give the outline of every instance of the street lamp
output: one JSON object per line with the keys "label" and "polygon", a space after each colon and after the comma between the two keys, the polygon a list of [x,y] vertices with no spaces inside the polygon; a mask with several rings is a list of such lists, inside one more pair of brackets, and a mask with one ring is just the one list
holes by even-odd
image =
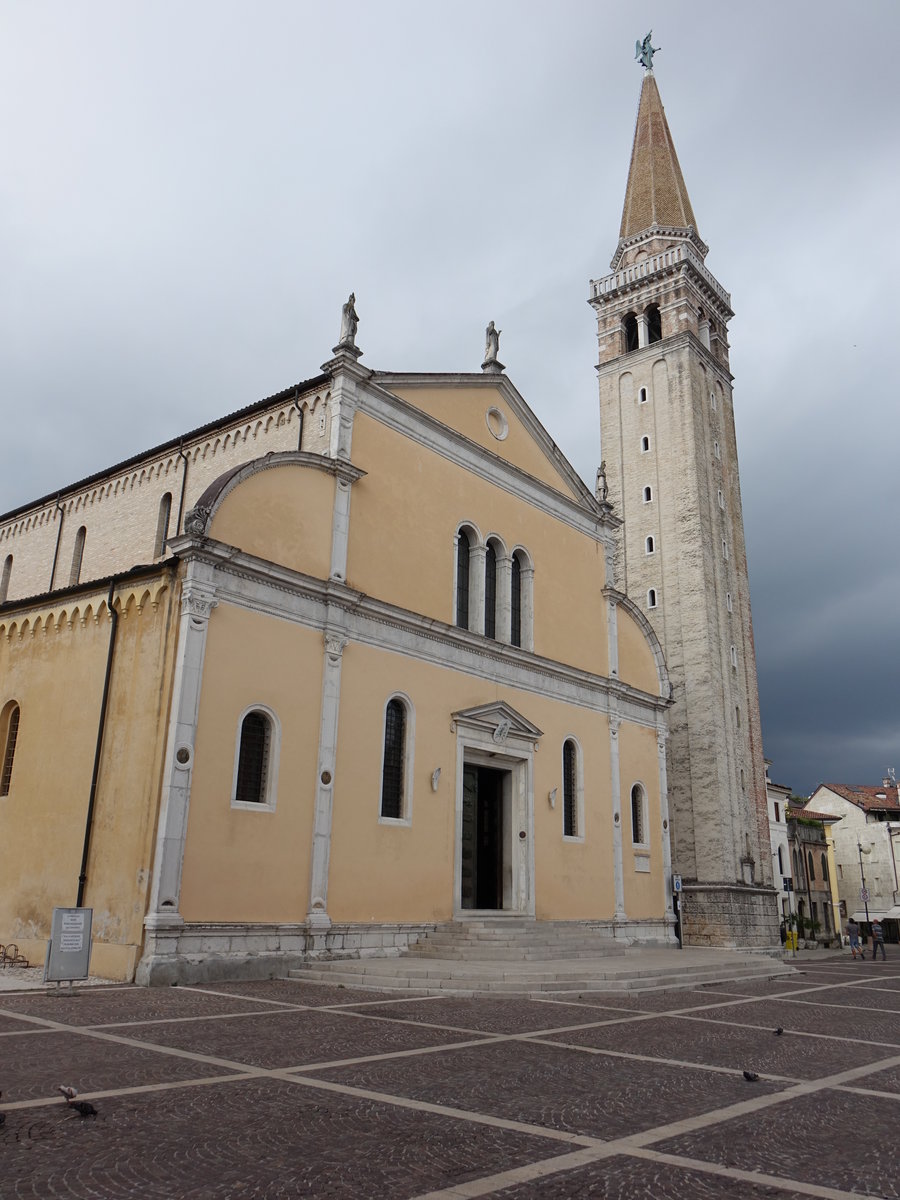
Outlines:
{"label": "street lamp", "polygon": [[861,898],[864,902],[866,921],[866,925],[870,924],[868,905],[868,893],[864,873],[862,854],[871,854],[871,845],[864,849],[858,837],[857,839],[861,881]]}

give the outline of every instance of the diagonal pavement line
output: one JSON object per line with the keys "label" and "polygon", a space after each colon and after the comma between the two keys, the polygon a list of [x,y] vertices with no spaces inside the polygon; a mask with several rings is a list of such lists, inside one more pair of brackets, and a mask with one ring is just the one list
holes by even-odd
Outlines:
{"label": "diagonal pavement line", "polygon": [[[871,1039],[856,1038],[844,1035],[823,1033],[785,1028],[785,1034],[790,1036],[850,1043],[855,1045],[883,1047],[893,1049],[900,1045],[900,1042],[884,1042]],[[683,1013],[681,1014],[668,1014],[678,1019],[702,1024],[723,1026],[727,1028],[738,1028],[771,1032],[771,1024],[761,1025],[755,1025],[743,1022],[726,1022],[708,1021],[701,1016],[696,1016],[692,1014]]]}
{"label": "diagonal pavement line", "polygon": [[[79,1098],[93,1100],[176,1090],[180,1088],[190,1088],[217,1085],[267,1076],[269,1072],[265,1069],[249,1069],[244,1072],[218,1076],[207,1076],[190,1079],[163,1081],[155,1083],[118,1088],[99,1089],[94,1091],[79,1092]],[[0,1111],[12,1111],[41,1108],[58,1107],[65,1102],[60,1094],[49,1097],[42,1097],[0,1104]]]}
{"label": "diagonal pavement line", "polygon": [[586,1149],[533,1163],[441,1189],[417,1196],[412,1200],[466,1200],[470,1198],[490,1195],[518,1184],[526,1184],[556,1174],[576,1169],[603,1160],[616,1152],[603,1147]]}
{"label": "diagonal pavement line", "polygon": [[693,1170],[767,1187],[777,1187],[779,1191],[796,1192],[825,1200],[859,1200],[860,1194],[800,1180],[737,1168],[672,1154],[667,1154],[644,1148],[631,1151],[632,1157]]}
{"label": "diagonal pavement line", "polygon": [[900,1093],[873,1088],[857,1087],[852,1087],[841,1085],[833,1090],[869,1097],[874,1097],[896,1103],[900,1102]]}
{"label": "diagonal pavement line", "polygon": [[868,1005],[848,1003],[842,1004],[819,1000],[809,1000],[791,997],[784,1000],[780,1003],[841,1009],[852,1012],[858,1011],[879,1013],[896,1016],[900,1016],[900,1012],[895,1009],[885,1009]]}
{"label": "diagonal pavement line", "polygon": [[421,1099],[380,1092],[296,1074],[283,1070],[270,1072],[273,1076],[301,1086],[348,1096],[453,1119],[585,1147],[602,1147],[607,1144],[604,1140],[587,1134],[579,1134],[475,1111],[429,1102]]}
{"label": "diagonal pavement line", "polygon": [[[521,1040],[535,1044],[562,1048],[590,1054],[658,1065],[706,1071],[727,1075],[733,1077],[738,1073],[736,1068],[697,1062],[659,1057],[632,1052],[572,1043],[556,1042],[537,1037],[525,1036]],[[803,1081],[795,1076],[789,1077],[766,1073],[760,1077],[765,1081],[781,1082],[792,1085]]]}
{"label": "diagonal pavement line", "polygon": [[501,1043],[510,1040],[508,1035],[485,1035],[474,1040],[450,1043],[434,1046],[409,1048],[405,1050],[391,1051],[351,1058],[282,1067],[275,1070],[297,1073],[339,1068],[404,1058],[409,1058]]}

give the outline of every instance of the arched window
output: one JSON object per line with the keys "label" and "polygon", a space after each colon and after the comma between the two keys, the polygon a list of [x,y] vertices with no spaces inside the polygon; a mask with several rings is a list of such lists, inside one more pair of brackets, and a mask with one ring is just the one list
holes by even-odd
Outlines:
{"label": "arched window", "polygon": [[824,882],[829,883],[829,875],[826,854],[822,852],[820,861],[821,871],[821,877]]}
{"label": "arched window", "polygon": [[711,409],[714,411],[717,409],[717,405],[716,396],[714,391],[710,391],[709,396]]}
{"label": "arched window", "polygon": [[646,310],[647,324],[648,343],[652,344],[662,339],[661,319],[660,308],[656,305],[652,305]]}
{"label": "arched window", "polygon": [[733,605],[732,596],[731,592],[726,592],[726,607],[728,612],[733,612]]}
{"label": "arched window", "polygon": [[808,850],[807,855],[808,878],[810,883],[815,882],[814,863],[812,852]]}
{"label": "arched window", "polygon": [[239,723],[232,796],[232,805],[274,809],[276,796],[279,732],[278,724],[272,712],[259,706],[254,706],[243,714]]}
{"label": "arched window", "polygon": [[652,502],[652,489],[649,485],[644,487],[643,492],[643,502],[648,503]]}
{"label": "arched window", "polygon": [[513,646],[521,647],[522,643],[522,576],[521,559],[518,554],[514,552],[511,563],[511,577],[510,592],[511,620],[510,639]]}
{"label": "arched window", "polygon": [[717,497],[719,507],[724,510],[725,504],[723,491],[719,488]]}
{"label": "arched window", "polygon": [[723,559],[727,561],[729,556],[727,542],[723,537],[722,542],[722,551]]}
{"label": "arched window", "polygon": [[649,436],[644,435],[641,439],[641,453],[649,452],[650,448],[650,440]]}
{"label": "arched window", "polygon": [[469,571],[471,544],[469,536],[464,529],[460,529],[457,534],[456,589],[456,617],[455,622],[458,627],[468,629],[469,625]]}
{"label": "arched window", "polygon": [[714,450],[714,456],[716,459],[720,459],[720,448],[718,440],[714,440],[713,448]]}
{"label": "arched window", "polygon": [[488,542],[485,555],[484,621],[484,631],[486,638],[496,638],[497,593],[497,557],[495,547],[492,542]]}
{"label": "arched window", "polygon": [[652,588],[648,590],[647,597],[647,604],[649,609],[655,609],[657,606],[657,590]]}
{"label": "arched window", "polygon": [[646,387],[641,387],[639,390],[638,399],[640,404],[645,404],[648,400],[648,392]]}
{"label": "arched window", "polygon": [[583,834],[582,826],[583,818],[583,789],[581,771],[580,751],[577,742],[571,738],[567,738],[563,744],[562,778],[563,782],[563,836],[570,838],[581,838]]}
{"label": "arched window", "polygon": [[510,591],[511,625],[510,636],[511,644],[529,651],[533,650],[533,583],[534,571],[529,555],[524,548],[519,547],[512,552]]}
{"label": "arched window", "polygon": [[636,315],[633,313],[628,313],[623,319],[622,325],[624,346],[624,352],[627,353],[638,349],[638,329]]}
{"label": "arched window", "polygon": [[731,659],[731,664],[734,669],[736,669],[738,664],[737,659],[737,650],[735,645],[732,645],[730,649]]}
{"label": "arched window", "polygon": [[735,709],[736,727],[740,728],[741,724],[741,720],[740,707],[736,704]]}
{"label": "arched window", "polygon": [[632,841],[634,846],[647,846],[647,839],[646,793],[640,784],[635,784],[631,790],[631,805]]}
{"label": "arched window", "polygon": [[646,537],[645,544],[645,551],[647,555],[655,553],[655,543],[653,535]]}
{"label": "arched window", "polygon": [[19,725],[20,711],[18,704],[14,701],[10,701],[0,715],[0,744],[3,748],[3,756],[0,762],[0,797],[9,796],[10,790]]}
{"label": "arched window", "polygon": [[13,555],[11,554],[6,557],[0,577],[0,603],[5,602],[7,598],[13,561]]}
{"label": "arched window", "polygon": [[76,533],[69,582],[71,586],[79,583],[86,535],[86,526],[80,526]]}
{"label": "arched window", "polygon": [[[779,875],[780,873],[783,877],[785,873],[783,858],[783,847],[779,845],[777,853],[778,857],[778,861]],[[777,815],[776,818],[777,821]]]}
{"label": "arched window", "polygon": [[792,855],[793,861],[793,868],[795,887],[796,888],[802,881],[797,850],[795,848]]}
{"label": "arched window", "polygon": [[411,818],[412,764],[412,748],[413,726],[412,707],[404,697],[392,696],[385,706],[380,811],[381,820],[409,822]]}
{"label": "arched window", "polygon": [[171,493],[166,492],[162,497],[159,505],[157,526],[154,547],[154,557],[159,557],[164,554],[167,540],[172,498]]}

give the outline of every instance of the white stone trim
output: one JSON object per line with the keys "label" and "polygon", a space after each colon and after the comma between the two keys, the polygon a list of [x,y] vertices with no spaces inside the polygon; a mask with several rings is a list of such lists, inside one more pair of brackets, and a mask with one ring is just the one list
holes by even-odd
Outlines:
{"label": "white stone trim", "polygon": [[620,769],[618,735],[620,723],[618,716],[610,713],[609,722],[611,785],[612,831],[614,869],[615,912],[614,919],[617,925],[627,921],[624,888],[623,844],[621,802]]}
{"label": "white stone trim", "polygon": [[315,806],[311,845],[310,896],[307,920],[311,929],[318,931],[328,930],[331,923],[327,910],[327,899],[333,808],[334,774],[336,767],[342,655],[347,640],[338,629],[326,627],[324,633],[324,660]]}
{"label": "white stone trim", "polygon": [[541,731],[505,704],[500,702],[452,714],[451,729],[457,737],[456,755],[453,910],[455,919],[470,917],[479,910],[462,907],[461,885],[462,875],[462,833],[464,769],[466,764],[510,771],[509,819],[505,824],[504,864],[509,866],[508,888],[504,885],[504,908],[498,911],[534,916],[535,908],[534,883],[534,754]]}
{"label": "white stone trim", "polygon": [[675,919],[672,880],[671,835],[668,799],[666,743],[667,739],[667,730],[662,725],[657,732],[659,797],[663,876],[663,898],[666,918],[674,927]]}
{"label": "white stone trim", "polygon": [[[601,543],[611,542],[621,521],[604,512],[576,473],[540,425],[527,405],[504,376],[398,376],[380,374],[357,393],[357,408],[375,417],[388,427],[482,478],[489,478],[493,484]],[[567,484],[579,499],[570,497],[468,439],[388,390],[391,384],[401,387],[450,384],[476,386],[499,386],[561,477],[560,488]]]}
{"label": "white stone trim", "polygon": [[[275,711],[263,703],[253,703],[245,708],[238,718],[235,742],[235,749],[231,798],[231,809],[258,812],[274,812],[277,804],[277,790],[281,741],[281,725]],[[265,778],[265,799],[259,803],[237,801],[236,795],[243,723],[245,718],[252,712],[260,712],[267,718],[270,727]]]}
{"label": "white stone trim", "polygon": [[[382,710],[382,730],[381,753],[378,778],[378,823],[388,826],[407,827],[412,825],[414,793],[415,717],[415,707],[408,693],[397,691],[387,697]],[[381,810],[383,798],[382,793],[384,764],[385,737],[387,706],[394,699],[401,701],[405,711],[403,784],[401,808],[402,816],[398,818],[383,817]]]}
{"label": "white stone trim", "polygon": [[216,603],[213,566],[196,559],[188,562],[182,586],[180,624],[172,691],[172,701],[167,740],[157,837],[148,910],[148,915],[160,914],[167,920],[178,918],[183,859],[187,829],[193,761],[209,618]]}

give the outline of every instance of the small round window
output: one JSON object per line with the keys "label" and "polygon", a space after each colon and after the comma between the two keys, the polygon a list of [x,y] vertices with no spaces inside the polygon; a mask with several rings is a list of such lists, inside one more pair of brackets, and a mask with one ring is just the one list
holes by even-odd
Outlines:
{"label": "small round window", "polygon": [[505,440],[508,435],[509,429],[508,421],[503,413],[499,408],[492,406],[486,411],[486,421],[488,429],[491,434],[496,440],[501,441]]}

